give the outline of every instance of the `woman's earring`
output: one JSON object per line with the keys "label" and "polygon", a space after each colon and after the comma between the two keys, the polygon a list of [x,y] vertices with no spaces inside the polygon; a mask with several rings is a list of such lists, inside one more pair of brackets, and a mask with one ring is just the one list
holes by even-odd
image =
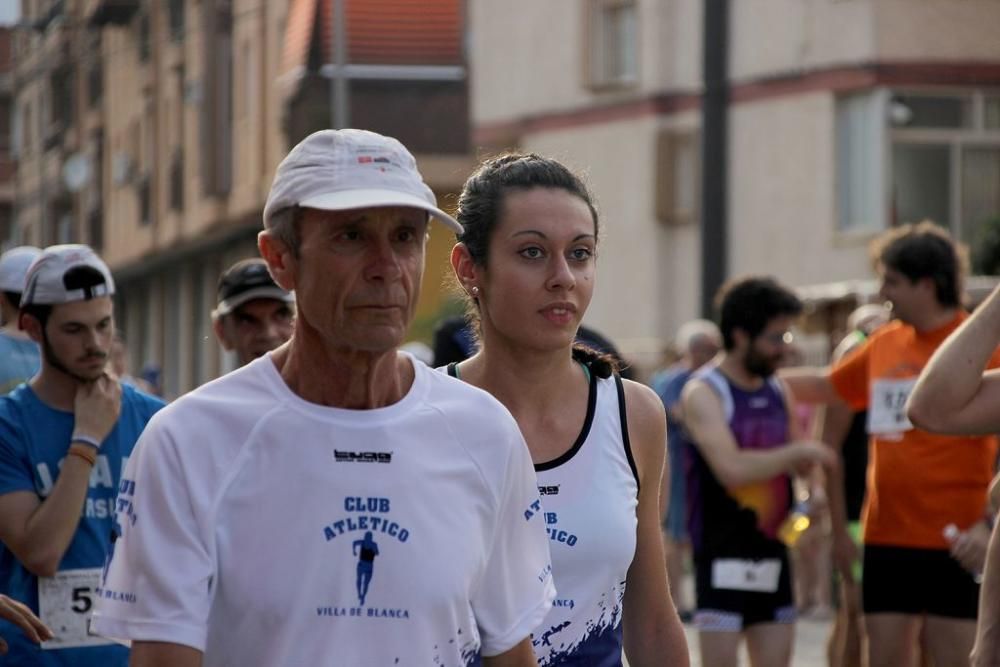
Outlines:
{"label": "woman's earring", "polygon": [[470,289],[470,293],[473,298],[478,299],[480,290],[479,290],[478,286],[474,286]]}

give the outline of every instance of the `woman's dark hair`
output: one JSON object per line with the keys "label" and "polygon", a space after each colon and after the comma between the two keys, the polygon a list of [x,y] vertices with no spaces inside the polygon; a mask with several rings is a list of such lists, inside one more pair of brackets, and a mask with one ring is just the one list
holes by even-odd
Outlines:
{"label": "woman's dark hair", "polygon": [[[459,197],[456,217],[464,230],[456,239],[465,245],[474,263],[480,266],[486,266],[493,233],[502,216],[505,195],[512,190],[526,190],[537,187],[561,189],[579,197],[586,203],[591,214],[596,237],[599,231],[599,217],[591,195],[582,180],[560,162],[536,154],[510,153],[487,159],[467,180]],[[587,366],[595,376],[605,378],[619,370],[616,359],[585,344],[575,343],[573,347],[573,359]],[[467,296],[466,318],[474,325],[477,338],[479,334],[479,316],[476,301]]]}
{"label": "woman's dark hair", "polygon": [[798,316],[803,308],[801,301],[795,294],[769,277],[746,277],[729,282],[721,287],[715,298],[715,306],[718,313],[718,322],[725,349],[730,351],[735,347],[734,330],[741,329],[752,339],[760,335],[773,319],[783,316]]}
{"label": "woman's dark hair", "polygon": [[524,190],[537,187],[562,189],[581,198],[587,205],[591,213],[595,228],[595,237],[598,232],[599,220],[592,196],[580,178],[558,161],[535,154],[510,153],[488,159],[468,178],[459,197],[456,217],[465,230],[456,239],[465,245],[475,263],[480,266],[486,265],[492,234],[502,216],[504,198],[509,190]]}
{"label": "woman's dark hair", "polygon": [[612,355],[595,349],[585,344],[577,342],[573,344],[572,352],[572,356],[575,361],[588,367],[591,373],[600,378],[607,378],[621,370],[618,360]]}
{"label": "woman's dark hair", "polygon": [[917,224],[906,224],[886,232],[872,243],[871,252],[873,261],[902,274],[912,283],[924,278],[930,278],[934,284],[937,301],[943,307],[956,307],[962,305],[962,280],[968,265],[967,249],[962,245],[955,243],[944,229],[930,221],[924,221]]}

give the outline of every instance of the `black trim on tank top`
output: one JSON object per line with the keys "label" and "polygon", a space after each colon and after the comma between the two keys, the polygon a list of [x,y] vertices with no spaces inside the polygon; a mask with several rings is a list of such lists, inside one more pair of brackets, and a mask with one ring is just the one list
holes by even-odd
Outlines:
{"label": "black trim on tank top", "polygon": [[549,461],[535,464],[534,468],[536,472],[550,470],[559,466],[567,462],[578,452],[589,435],[594,417],[596,405],[597,391],[597,379],[596,375],[592,373],[588,373],[589,381],[589,390],[587,411],[583,426],[577,439],[571,448],[558,457]]}
{"label": "black trim on tank top", "polygon": [[626,403],[622,379],[616,372],[614,376],[618,396],[621,428],[624,449],[629,466],[636,481],[638,491],[641,487],[638,471],[630,443],[627,416]]}

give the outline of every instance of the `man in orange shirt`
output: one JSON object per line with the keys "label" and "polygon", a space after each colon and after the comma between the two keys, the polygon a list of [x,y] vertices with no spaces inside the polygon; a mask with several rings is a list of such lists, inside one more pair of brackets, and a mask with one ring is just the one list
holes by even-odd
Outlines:
{"label": "man in orange shirt", "polygon": [[[905,403],[922,369],[947,336],[968,316],[961,306],[964,253],[939,226],[928,222],[896,228],[877,239],[872,249],[881,283],[880,295],[891,304],[895,321],[877,330],[860,348],[828,370],[796,369],[782,374],[798,400],[847,404],[854,410],[867,409],[870,441],[867,494],[864,510],[862,604],[869,641],[869,667],[911,664],[920,635],[932,664],[965,664],[973,643],[979,586],[975,578],[983,564],[990,525],[986,522],[987,492],[997,451],[997,438],[990,436],[941,436],[915,427],[906,416]],[[993,354],[989,366],[1000,366],[1000,354]],[[961,536],[960,541],[945,536],[953,531]]]}

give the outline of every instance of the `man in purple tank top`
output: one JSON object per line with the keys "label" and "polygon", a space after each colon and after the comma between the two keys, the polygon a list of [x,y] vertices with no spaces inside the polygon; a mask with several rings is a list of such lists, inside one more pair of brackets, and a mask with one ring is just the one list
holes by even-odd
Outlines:
{"label": "man in purple tank top", "polygon": [[723,287],[715,299],[725,353],[695,374],[685,387],[682,399],[686,426],[694,442],[688,474],[689,525],[695,564],[697,607],[695,618],[703,664],[736,667],[740,640],[745,637],[752,664],[759,667],[785,667],[791,664],[795,614],[787,549],[778,537],[778,528],[787,516],[791,505],[790,474],[806,472],[814,463],[833,464],[833,452],[820,442],[801,440],[790,410],[787,392],[774,374],[791,340],[789,329],[802,309],[797,296],[770,278],[741,278]]}

